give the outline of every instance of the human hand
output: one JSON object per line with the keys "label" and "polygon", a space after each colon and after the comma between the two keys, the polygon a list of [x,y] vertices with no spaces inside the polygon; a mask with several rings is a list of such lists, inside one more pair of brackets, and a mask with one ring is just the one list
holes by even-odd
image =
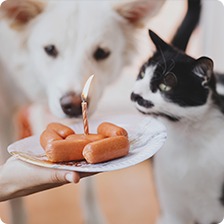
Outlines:
{"label": "human hand", "polygon": [[29,195],[34,193],[56,187],[61,186],[68,183],[78,183],[80,179],[87,176],[94,175],[94,173],[80,173],[73,171],[55,169],[47,168],[30,164],[22,161],[16,157],[12,156],[7,161],[4,165],[0,167],[0,201],[3,201],[18,197]]}

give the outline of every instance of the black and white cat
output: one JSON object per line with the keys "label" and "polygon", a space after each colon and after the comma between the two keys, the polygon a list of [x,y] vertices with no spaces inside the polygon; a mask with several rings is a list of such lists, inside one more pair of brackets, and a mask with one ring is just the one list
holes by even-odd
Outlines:
{"label": "black and white cat", "polygon": [[153,162],[156,186],[161,207],[161,214],[158,221],[159,224],[213,224],[220,223],[224,215],[224,110],[222,98],[216,91],[216,79],[213,69],[213,61],[206,57],[195,59],[187,55],[183,52],[165,42],[150,29],[149,34],[156,48],[156,50],[152,57],[142,66],[132,93],[131,98],[138,110],[143,113],[155,116],[164,123],[167,129],[167,139],[164,145],[161,149],[154,157]]}

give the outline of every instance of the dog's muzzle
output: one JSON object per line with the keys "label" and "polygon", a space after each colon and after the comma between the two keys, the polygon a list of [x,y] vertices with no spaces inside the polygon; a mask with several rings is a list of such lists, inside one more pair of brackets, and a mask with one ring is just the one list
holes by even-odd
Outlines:
{"label": "dog's muzzle", "polygon": [[81,94],[79,95],[73,92],[71,92],[63,96],[60,100],[61,107],[64,113],[69,117],[80,117],[78,116],[82,115],[81,98]]}

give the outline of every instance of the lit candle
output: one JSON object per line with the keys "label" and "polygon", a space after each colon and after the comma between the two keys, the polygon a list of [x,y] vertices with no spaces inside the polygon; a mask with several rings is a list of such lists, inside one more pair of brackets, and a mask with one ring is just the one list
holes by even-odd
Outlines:
{"label": "lit candle", "polygon": [[88,80],[86,82],[83,89],[81,97],[82,99],[82,104],[81,102],[82,108],[83,121],[84,127],[84,132],[87,136],[89,133],[88,117],[87,112],[87,98],[90,85],[91,82],[94,76],[93,74],[92,76],[90,76]]}

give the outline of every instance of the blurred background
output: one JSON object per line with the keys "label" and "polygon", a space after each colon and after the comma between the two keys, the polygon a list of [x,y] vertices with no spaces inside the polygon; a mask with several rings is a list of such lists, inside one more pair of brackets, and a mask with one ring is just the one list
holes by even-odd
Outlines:
{"label": "blurred background", "polygon": [[[122,170],[98,174],[95,178],[96,193],[101,207],[107,221],[111,224],[154,224],[159,211],[159,206],[154,185],[152,169],[150,159],[137,165]],[[69,224],[80,224],[84,223],[81,204],[82,184],[82,180],[78,185],[71,184],[25,197],[25,203],[28,213],[28,219],[30,224],[47,224],[51,223],[58,224],[64,223]],[[187,53],[193,57],[199,57],[203,55],[211,57],[214,61],[216,71],[224,72],[224,9],[222,4],[217,0],[209,1],[205,0],[200,24],[191,37],[190,42],[187,49]],[[143,37],[143,49],[140,48],[141,58],[136,59],[136,63],[129,67],[124,69],[122,74],[118,80],[107,88],[99,103],[97,110],[90,119],[119,114],[139,114],[130,101],[130,94],[140,66],[152,53],[153,49],[148,37],[148,32],[146,28],[142,33]],[[166,41],[169,42],[186,13],[187,7],[187,0],[178,1],[172,0],[168,0],[163,7],[159,14],[148,22],[147,28],[151,29]],[[56,119],[50,115],[47,109],[40,104],[31,105],[18,113],[18,126],[22,129],[21,136],[26,135],[26,132],[39,133],[48,121],[55,121]],[[9,223],[9,217],[8,202],[2,202],[0,205],[0,217],[4,223]],[[27,114],[24,115],[25,111],[29,115],[27,121]]]}

